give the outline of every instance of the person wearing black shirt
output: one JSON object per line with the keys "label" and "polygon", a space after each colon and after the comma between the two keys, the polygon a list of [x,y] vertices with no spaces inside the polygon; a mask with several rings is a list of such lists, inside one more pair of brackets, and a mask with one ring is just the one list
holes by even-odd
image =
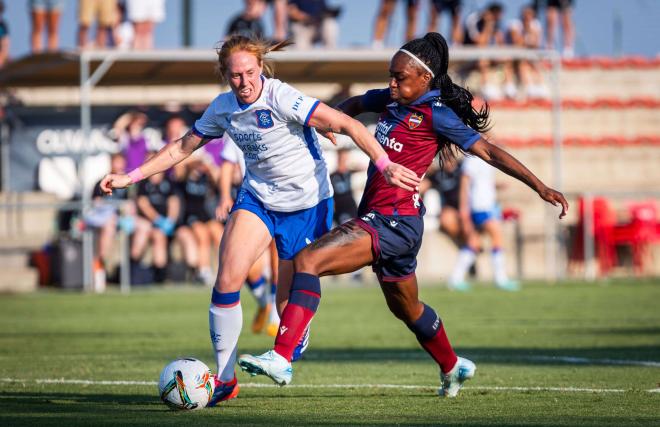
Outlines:
{"label": "person wearing black shirt", "polygon": [[148,243],[152,242],[152,249],[154,272],[154,278],[156,282],[163,282],[165,278],[168,259],[168,238],[172,236],[175,230],[180,211],[180,199],[176,192],[175,184],[162,172],[138,183],[137,198],[138,217],[136,221],[136,227],[131,249],[131,258],[133,262],[138,262],[142,255]]}
{"label": "person wearing black shirt", "polygon": [[234,17],[230,23],[227,31],[227,35],[239,34],[246,37],[255,36],[261,38],[264,36],[264,29],[261,18],[265,10],[265,4],[263,0],[245,0],[245,7],[243,12],[239,15]]}

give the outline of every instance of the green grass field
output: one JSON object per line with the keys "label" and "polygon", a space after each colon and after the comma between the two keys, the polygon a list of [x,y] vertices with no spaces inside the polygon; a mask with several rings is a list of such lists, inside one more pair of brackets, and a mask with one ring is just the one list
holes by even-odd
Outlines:
{"label": "green grass field", "polygon": [[[480,425],[591,426],[660,425],[660,280],[594,284],[573,283],[554,286],[532,283],[518,293],[503,293],[483,286],[465,295],[430,286],[421,288],[421,298],[439,312],[458,353],[473,359],[478,365],[477,375],[453,401],[437,397],[438,368],[417,345],[413,335],[389,314],[378,288],[339,288],[326,281],[320,310],[313,323],[310,349],[305,360],[294,365],[294,384],[283,388],[273,387],[269,380],[238,373],[242,388],[239,398],[220,407],[193,412],[173,412],[159,401],[155,383],[164,364],[181,355],[200,358],[214,369],[207,325],[208,289],[181,288],[136,291],[131,295],[85,295],[47,292],[22,296],[0,296],[0,426],[29,425],[157,425],[280,424],[293,425]],[[254,305],[249,293],[242,296],[246,325],[240,344],[240,352],[261,352],[272,346],[272,338],[248,332]],[[120,381],[146,382],[126,385]]]}

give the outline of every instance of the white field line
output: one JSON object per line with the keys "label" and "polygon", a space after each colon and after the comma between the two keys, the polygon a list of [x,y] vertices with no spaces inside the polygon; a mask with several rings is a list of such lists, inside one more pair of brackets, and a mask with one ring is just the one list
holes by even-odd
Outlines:
{"label": "white field line", "polygon": [[[504,392],[528,392],[532,391],[543,392],[586,393],[623,393],[634,390],[603,388],[556,387],[523,387],[483,386],[466,386],[465,389],[470,390]],[[0,382],[5,383],[20,383],[86,385],[121,386],[155,386],[159,383],[152,381],[95,380],[67,379],[30,379],[0,378]],[[438,385],[409,385],[387,384],[297,384],[285,386],[286,389],[296,388],[301,389],[403,389],[436,389]],[[281,388],[275,384],[255,383],[241,383],[241,388]],[[652,393],[660,393],[660,388],[643,390]]]}

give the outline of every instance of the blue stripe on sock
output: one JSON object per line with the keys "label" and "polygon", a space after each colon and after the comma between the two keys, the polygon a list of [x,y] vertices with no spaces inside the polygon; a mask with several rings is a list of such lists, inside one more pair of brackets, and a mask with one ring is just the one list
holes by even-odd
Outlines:
{"label": "blue stripe on sock", "polygon": [[289,300],[289,304],[293,304],[301,306],[306,308],[316,313],[320,301],[320,297],[311,295],[306,293],[297,291],[293,291],[290,296]]}
{"label": "blue stripe on sock", "polygon": [[226,305],[235,303],[239,301],[240,297],[240,291],[233,292],[227,293],[220,293],[214,288],[212,292],[212,296],[211,300],[213,304],[218,305]]}
{"label": "blue stripe on sock", "polygon": [[306,273],[295,273],[293,279],[291,291],[302,290],[308,291],[319,295],[320,298],[321,292],[320,281],[319,276],[314,275]]}
{"label": "blue stripe on sock", "polygon": [[249,280],[247,280],[247,283],[251,290],[254,290],[259,288],[263,286],[266,282],[265,278],[262,276],[254,282],[252,282]]}
{"label": "blue stripe on sock", "polygon": [[422,314],[419,319],[412,324],[407,326],[417,337],[419,341],[423,342],[433,338],[436,334],[442,322],[438,316],[432,308],[424,304],[424,309]]}

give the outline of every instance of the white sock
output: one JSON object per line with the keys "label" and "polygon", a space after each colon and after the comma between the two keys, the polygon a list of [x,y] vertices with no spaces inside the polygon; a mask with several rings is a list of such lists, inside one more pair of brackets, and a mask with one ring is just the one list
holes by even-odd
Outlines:
{"label": "white sock", "polygon": [[492,250],[492,261],[495,279],[496,284],[504,284],[508,282],[508,277],[506,271],[506,267],[505,262],[504,253],[502,249],[497,248]]}
{"label": "white sock", "polygon": [[234,377],[234,367],[236,360],[237,344],[241,331],[243,320],[242,308],[240,302],[236,305],[229,307],[219,307],[212,303],[209,309],[209,323],[212,345],[215,352],[218,377],[220,381],[225,382],[231,381]]}
{"label": "white sock", "polygon": [[269,295],[270,298],[271,308],[269,316],[269,323],[279,325],[280,319],[277,311],[276,296],[276,292],[277,286],[271,283],[271,291]]}
{"label": "white sock", "polygon": [[266,279],[262,276],[255,282],[250,282],[248,279],[247,283],[249,287],[252,294],[260,307],[265,307],[268,303],[268,294],[266,291]]}
{"label": "white sock", "polygon": [[465,247],[460,250],[454,269],[450,277],[450,284],[457,284],[463,282],[466,274],[469,269],[474,262],[476,258],[476,254],[472,249]]}

